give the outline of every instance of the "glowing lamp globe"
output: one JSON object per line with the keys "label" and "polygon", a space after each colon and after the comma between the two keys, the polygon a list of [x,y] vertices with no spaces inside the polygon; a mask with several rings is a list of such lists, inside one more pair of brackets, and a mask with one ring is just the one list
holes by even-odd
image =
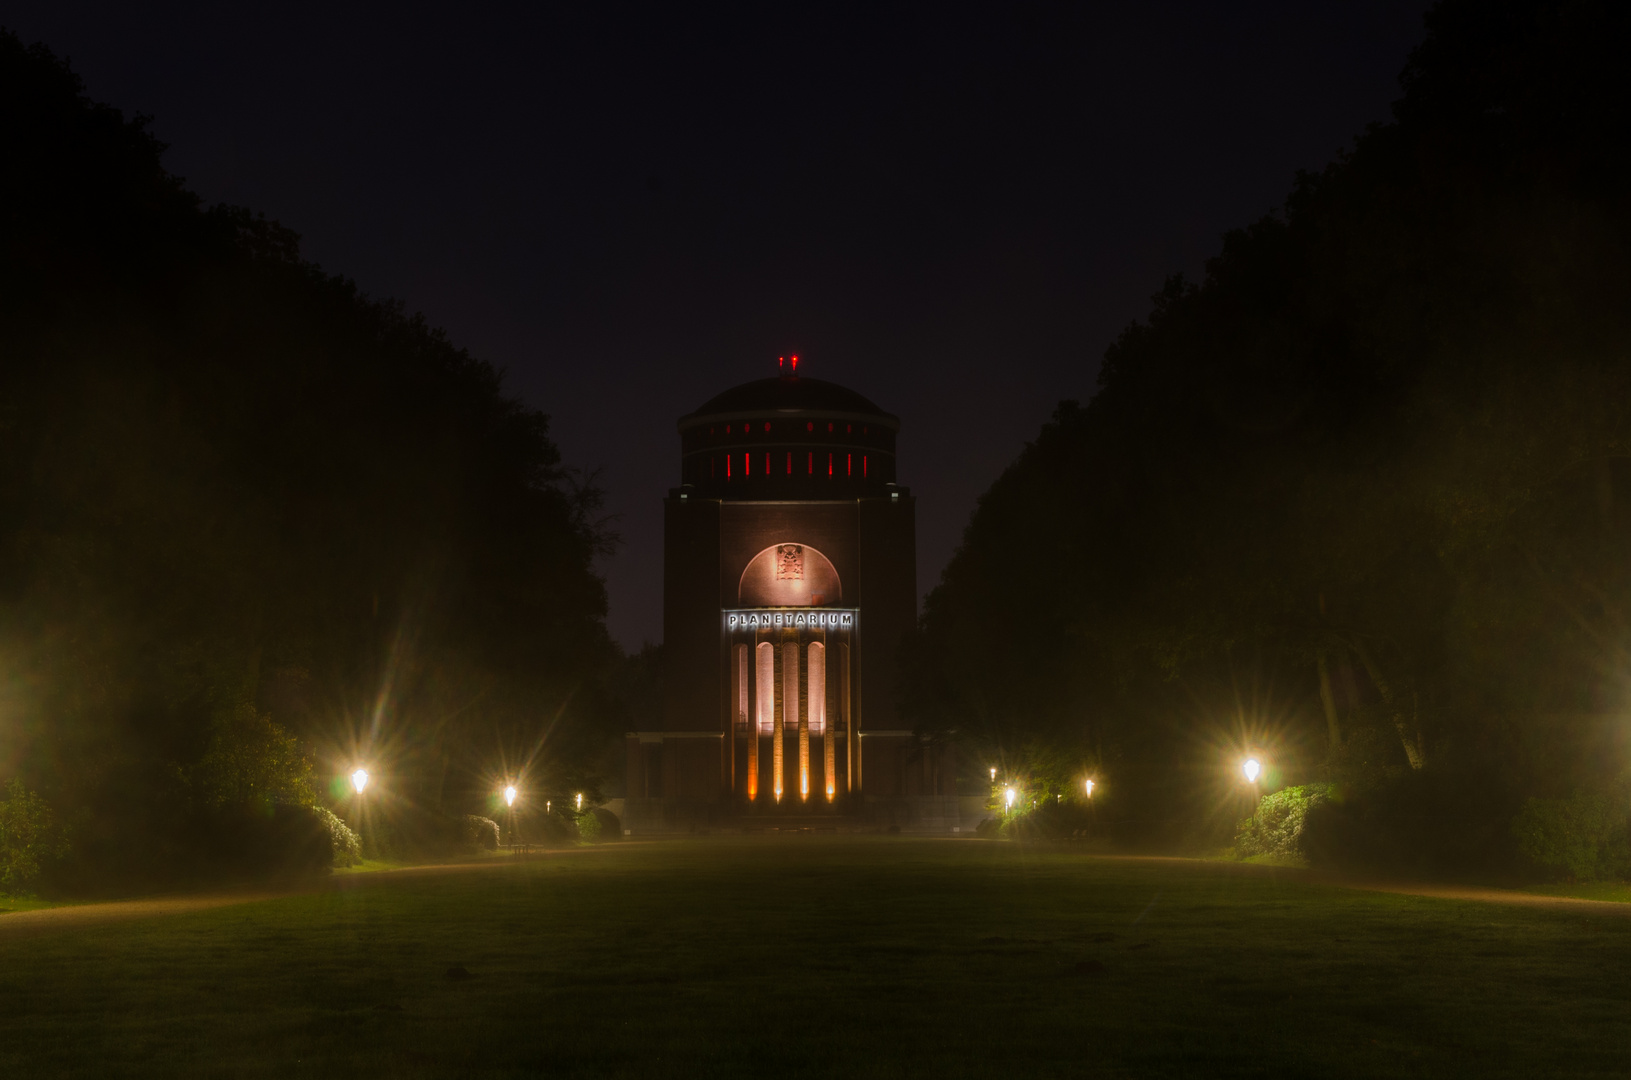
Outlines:
{"label": "glowing lamp globe", "polygon": [[369,781],[370,777],[366,769],[359,768],[352,773],[350,778],[357,793],[362,793]]}
{"label": "glowing lamp globe", "polygon": [[1249,783],[1256,783],[1261,772],[1261,764],[1256,758],[1249,758],[1244,762],[1243,767],[1244,775]]}
{"label": "glowing lamp globe", "polygon": [[504,796],[507,805],[513,807],[517,794],[517,789],[512,785],[504,788]]}
{"label": "glowing lamp globe", "polygon": [[1087,779],[1085,782],[1085,793],[1088,798],[1092,797],[1093,790],[1095,786],[1095,781],[1091,779]]}
{"label": "glowing lamp globe", "polygon": [[1006,790],[1005,796],[1006,800],[1006,805],[1010,810],[1015,803],[1017,797],[1015,791],[1011,787]]}

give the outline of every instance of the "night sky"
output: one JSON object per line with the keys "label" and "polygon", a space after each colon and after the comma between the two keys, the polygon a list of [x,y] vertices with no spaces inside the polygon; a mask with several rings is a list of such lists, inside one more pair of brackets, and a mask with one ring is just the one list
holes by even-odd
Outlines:
{"label": "night sky", "polygon": [[1101,353],[1172,271],[1196,275],[1223,233],[1275,208],[1299,170],[1322,167],[1369,122],[1385,120],[1425,2],[1144,3],[1022,11],[1011,5],[844,11],[780,6],[721,16],[613,5],[422,6],[11,3],[0,16],[3,25],[70,58],[95,98],[152,116],[171,168],[205,199],[251,206],[303,234],[306,255],[378,296],[394,297],[506,372],[513,390],[547,413],[569,464],[598,471],[624,543],[606,563],[613,634],[629,648],[661,636],[661,496],[679,480],[675,419],[729,385],[774,373],[777,356],[798,353],[802,372],[850,385],[901,417],[900,478],[919,498],[919,590],[932,588],[978,498],[1063,398],[1090,398]]}

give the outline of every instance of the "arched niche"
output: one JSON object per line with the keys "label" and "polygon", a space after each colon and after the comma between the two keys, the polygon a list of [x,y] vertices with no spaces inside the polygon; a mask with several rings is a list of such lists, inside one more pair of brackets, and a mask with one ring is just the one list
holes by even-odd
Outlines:
{"label": "arched niche", "polygon": [[811,546],[790,542],[773,544],[760,552],[747,564],[739,583],[738,604],[745,607],[799,607],[836,605],[842,602],[841,582],[834,566],[826,556]]}

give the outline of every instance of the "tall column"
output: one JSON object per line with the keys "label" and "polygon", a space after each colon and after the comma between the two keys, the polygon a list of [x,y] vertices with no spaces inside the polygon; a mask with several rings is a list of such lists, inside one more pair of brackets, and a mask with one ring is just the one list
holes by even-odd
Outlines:
{"label": "tall column", "polygon": [[852,795],[858,790],[860,784],[859,765],[858,761],[860,741],[853,716],[850,659],[851,649],[849,643],[840,643],[838,648],[839,672],[840,713],[846,737],[846,792]]}
{"label": "tall column", "polygon": [[[799,706],[799,645],[795,640],[782,644],[782,718],[783,730],[791,726],[799,735],[800,792],[801,798],[807,796],[808,733]],[[781,753],[782,741],[782,731],[778,731],[777,751]],[[778,769],[778,794],[782,783],[782,772]]]}
{"label": "tall column", "polygon": [[[775,724],[775,705],[774,646],[766,641],[756,646],[756,718],[753,728],[750,746],[750,773],[749,798],[756,798],[759,780],[759,744],[766,728],[774,728],[779,733],[779,728]],[[774,763],[779,771],[780,754],[778,749],[774,755]],[[780,787],[778,782],[775,787],[775,794],[779,799]]]}
{"label": "tall column", "polygon": [[[811,712],[808,706],[808,691],[806,691],[805,707],[800,710],[798,728],[799,780],[799,789],[801,801],[807,801],[810,793],[810,722]],[[807,677],[808,669],[806,664],[805,671]],[[797,646],[795,646],[795,655],[797,655]]]}
{"label": "tall column", "polygon": [[807,675],[808,685],[807,700],[811,726],[819,729],[823,740],[823,778],[827,800],[832,801],[835,795],[835,754],[833,734],[826,709],[826,648],[822,642],[812,642],[808,647]]}
{"label": "tall column", "polygon": [[756,726],[751,709],[751,690],[755,675],[753,668],[751,648],[745,644],[737,644],[733,649],[737,701],[729,736],[733,750],[732,765],[732,792],[736,792],[734,749],[736,741],[745,729],[747,738],[746,773],[744,777],[742,790],[751,800],[756,792],[756,778],[754,774],[754,766],[756,762]]}

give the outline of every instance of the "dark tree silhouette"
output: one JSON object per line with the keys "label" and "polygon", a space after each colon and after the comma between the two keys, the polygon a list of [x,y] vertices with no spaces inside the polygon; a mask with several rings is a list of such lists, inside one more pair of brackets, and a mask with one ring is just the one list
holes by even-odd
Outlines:
{"label": "dark tree silhouette", "polygon": [[1631,74],[1619,58],[1631,43],[1631,12],[1613,3],[1446,0],[1428,16],[1428,37],[1408,62],[1393,122],[1373,127],[1324,172],[1300,176],[1282,211],[1226,238],[1199,285],[1173,279],[1106,354],[1097,395],[1085,408],[1068,402],[983,498],[911,644],[911,706],[926,737],[954,727],[985,760],[1101,762],[1128,829],[1175,832],[1227,804],[1216,785],[1229,748],[1272,741],[1288,774],[1339,779],[1400,809],[1394,841],[1508,851],[1506,826],[1522,797],[1585,782],[1606,767],[1604,715],[1624,708],[1631,627],[1631,521],[1615,499],[1631,478],[1631,200],[1624,182],[1631,156]]}
{"label": "dark tree silhouette", "polygon": [[186,781],[207,753],[234,761],[220,741],[246,706],[302,740],[320,782],[366,758],[402,813],[462,813],[501,770],[584,771],[582,731],[597,730],[591,685],[615,658],[603,628],[604,592],[590,561],[610,540],[596,520],[597,493],[563,466],[544,417],[505,392],[500,375],[415,317],[300,259],[296,234],[243,209],[205,206],[165,169],[145,122],[88,100],[76,75],[46,50],[0,35],[0,458],[0,773],[20,772],[79,827],[81,859],[107,870],[185,858],[192,817],[207,802]]}

